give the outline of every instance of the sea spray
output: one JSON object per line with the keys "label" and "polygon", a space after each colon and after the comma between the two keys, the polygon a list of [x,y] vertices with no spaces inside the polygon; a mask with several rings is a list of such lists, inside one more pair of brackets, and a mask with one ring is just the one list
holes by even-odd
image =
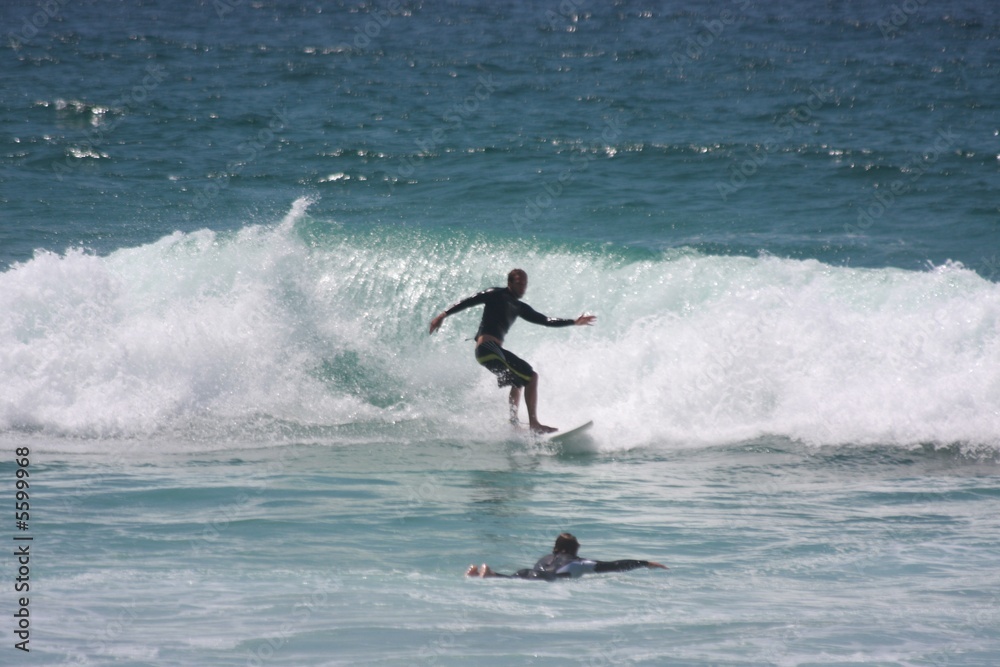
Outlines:
{"label": "sea spray", "polygon": [[403,438],[443,432],[503,438],[504,397],[473,360],[469,340],[478,323],[478,311],[459,314],[431,338],[426,323],[446,305],[483,288],[502,283],[507,270],[519,265],[532,277],[525,301],[548,316],[575,317],[584,312],[598,314],[597,326],[554,331],[519,321],[508,336],[507,346],[533,363],[541,376],[540,415],[558,425],[595,418],[595,435],[608,447],[736,442],[772,434],[816,445],[850,443],[998,445],[1000,382],[1000,287],[955,264],[921,271],[846,268],[773,257],[711,256],[681,249],[660,254],[617,248],[545,244],[477,235],[407,230],[355,231],[308,215],[309,200],[299,200],[277,226],[251,225],[230,234],[205,231],[172,234],[150,245],[118,250],[103,258],[75,250],[59,256],[44,252],[0,275],[2,305],[9,316],[0,328],[0,370],[7,379],[0,400],[0,428],[79,436],[125,436],[162,432],[241,436],[264,423],[295,435],[354,423]]}

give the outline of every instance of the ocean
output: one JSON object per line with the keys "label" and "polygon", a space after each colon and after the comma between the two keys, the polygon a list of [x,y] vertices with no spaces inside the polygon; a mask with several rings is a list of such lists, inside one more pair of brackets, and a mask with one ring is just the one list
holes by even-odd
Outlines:
{"label": "ocean", "polygon": [[[2,3],[4,81],[0,98],[0,473],[4,507],[0,607],[3,665],[572,665],[992,667],[1000,663],[1000,266],[1000,6],[967,0],[417,2],[406,0],[13,1]],[[562,429],[593,419],[589,433],[562,445],[522,435],[506,423],[507,395],[472,358],[479,308],[456,314],[428,336],[429,321],[451,303],[497,284],[516,266],[531,276],[525,302],[550,317],[598,316],[594,326],[553,329],[516,322],[505,343],[539,371],[539,418]],[[532,565],[564,530],[577,535],[587,558],[655,560],[669,566],[548,583],[464,577],[470,563],[508,572]]]}

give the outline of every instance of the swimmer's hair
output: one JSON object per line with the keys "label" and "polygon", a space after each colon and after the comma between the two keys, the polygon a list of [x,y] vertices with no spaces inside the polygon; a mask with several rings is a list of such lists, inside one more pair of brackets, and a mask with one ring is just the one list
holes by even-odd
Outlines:
{"label": "swimmer's hair", "polygon": [[520,275],[526,278],[527,276],[526,272],[522,269],[516,268],[511,270],[508,274],[508,284],[510,284],[515,276]]}
{"label": "swimmer's hair", "polygon": [[569,533],[562,533],[556,538],[553,550],[553,554],[565,553],[576,557],[580,545],[576,537]]}

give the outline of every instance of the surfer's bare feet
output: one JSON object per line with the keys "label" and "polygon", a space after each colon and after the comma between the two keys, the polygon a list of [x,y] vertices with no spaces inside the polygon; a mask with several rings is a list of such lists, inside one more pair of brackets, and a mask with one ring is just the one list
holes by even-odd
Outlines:
{"label": "surfer's bare feet", "polygon": [[473,564],[469,566],[468,570],[466,572],[466,576],[472,577],[475,576],[479,576],[479,567]]}
{"label": "surfer's bare feet", "polygon": [[530,428],[532,432],[539,434],[545,434],[552,433],[558,431],[557,428],[544,425],[536,422],[530,424]]}

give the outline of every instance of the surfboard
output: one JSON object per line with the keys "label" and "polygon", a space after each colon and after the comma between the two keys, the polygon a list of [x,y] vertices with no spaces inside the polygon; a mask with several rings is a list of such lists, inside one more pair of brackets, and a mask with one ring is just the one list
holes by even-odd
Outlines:
{"label": "surfboard", "polygon": [[590,429],[593,425],[593,421],[590,420],[585,423],[574,428],[563,431],[559,431],[547,436],[547,441],[555,443],[564,443],[575,438]]}

